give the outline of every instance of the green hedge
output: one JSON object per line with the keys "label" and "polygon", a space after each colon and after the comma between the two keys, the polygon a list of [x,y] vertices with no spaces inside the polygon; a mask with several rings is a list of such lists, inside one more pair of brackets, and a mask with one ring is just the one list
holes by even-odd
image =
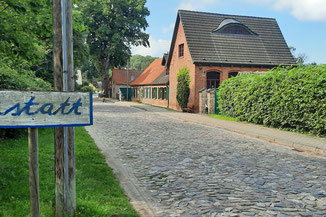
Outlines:
{"label": "green hedge", "polygon": [[268,126],[292,130],[302,132],[307,132],[320,135],[326,135],[326,65],[314,66],[300,66],[296,68],[284,68],[280,67],[265,74],[244,74],[224,81],[220,87],[219,96],[219,103],[220,109],[224,115],[230,116],[240,120]]}
{"label": "green hedge", "polygon": [[34,73],[29,71],[25,71],[21,73],[19,73],[16,71],[7,67],[0,66],[0,90],[33,90],[42,91],[40,90],[47,91],[52,90],[51,84],[39,78],[35,77]]}

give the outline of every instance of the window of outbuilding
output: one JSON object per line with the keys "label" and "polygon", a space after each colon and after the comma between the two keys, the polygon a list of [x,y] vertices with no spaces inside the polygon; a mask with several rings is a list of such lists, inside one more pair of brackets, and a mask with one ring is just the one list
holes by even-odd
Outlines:
{"label": "window of outbuilding", "polygon": [[184,44],[180,44],[179,47],[179,57],[183,57],[184,55]]}
{"label": "window of outbuilding", "polygon": [[207,89],[212,88],[218,88],[220,83],[220,73],[216,71],[210,71],[212,72],[207,72],[207,78],[206,76],[207,84]]}
{"label": "window of outbuilding", "polygon": [[239,73],[237,72],[229,72],[228,74],[228,78],[236,77]]}
{"label": "window of outbuilding", "polygon": [[166,89],[164,88],[162,88],[163,93],[162,100],[166,99]]}
{"label": "window of outbuilding", "polygon": [[158,88],[158,99],[161,99],[161,88]]}

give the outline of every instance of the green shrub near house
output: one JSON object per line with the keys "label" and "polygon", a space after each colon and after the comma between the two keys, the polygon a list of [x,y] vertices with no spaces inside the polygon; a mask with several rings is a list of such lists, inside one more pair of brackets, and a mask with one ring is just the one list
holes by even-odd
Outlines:
{"label": "green shrub near house", "polygon": [[183,108],[187,108],[188,100],[190,92],[190,88],[189,86],[190,82],[189,69],[188,70],[185,66],[184,68],[180,69],[177,75],[177,101],[180,107]]}
{"label": "green shrub near house", "polygon": [[90,92],[94,93],[94,89],[90,86],[84,86],[80,88],[80,91],[85,92]]}
{"label": "green shrub near house", "polygon": [[300,66],[296,68],[287,68],[279,67],[264,74],[244,74],[224,81],[220,87],[219,96],[219,104],[222,114],[236,118],[241,121],[246,121],[258,124],[302,132],[307,132],[320,135],[326,135],[326,65],[314,66]]}

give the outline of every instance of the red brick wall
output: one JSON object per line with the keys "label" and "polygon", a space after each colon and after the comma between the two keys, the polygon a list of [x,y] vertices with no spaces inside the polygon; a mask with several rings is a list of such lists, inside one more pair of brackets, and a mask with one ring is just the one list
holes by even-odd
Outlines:
{"label": "red brick wall", "polygon": [[[177,110],[181,110],[181,109],[178,104],[176,99],[177,83],[177,74],[181,68],[186,67],[189,69],[190,79],[191,80],[190,87],[190,93],[188,107],[192,107],[195,99],[195,66],[192,62],[192,59],[187,45],[185,36],[183,28],[180,21],[176,38],[175,46],[173,52],[169,70],[169,84],[170,88],[169,93],[169,107]],[[179,46],[180,44],[184,44],[184,57],[179,57]]]}
{"label": "red brick wall", "polygon": [[228,75],[230,72],[234,72],[259,71],[267,71],[270,69],[266,68],[260,68],[240,67],[230,67],[210,66],[196,66],[196,84],[194,93],[195,92],[196,93],[194,105],[195,107],[195,112],[199,112],[199,92],[202,88],[206,88],[207,83],[206,80],[206,73],[210,71],[216,71],[220,72],[220,82],[221,84],[224,80],[228,79]]}
{"label": "red brick wall", "polygon": [[[193,108],[195,112],[199,112],[199,90],[206,87],[206,71],[216,71],[220,72],[220,82],[228,78],[228,72],[254,71],[267,71],[269,68],[232,67],[228,67],[202,66],[196,66],[192,63],[192,59],[187,45],[185,36],[183,28],[180,21],[177,34],[176,39],[169,70],[169,107],[176,110],[181,110],[178,104],[176,99],[177,85],[177,74],[181,68],[186,67],[189,69],[190,79],[191,80],[190,87],[190,93],[188,105],[189,108]],[[179,45],[183,43],[184,45],[184,57],[179,57]]]}
{"label": "red brick wall", "polygon": [[166,86],[141,86],[143,87],[139,87],[138,98],[132,98],[132,101],[135,101],[140,102],[145,104],[149,104],[162,107],[168,107],[168,99],[167,101],[165,97],[162,101],[162,99],[155,99],[155,95],[153,99],[152,94],[151,92],[151,98],[145,98],[146,93],[143,97],[143,88],[166,88]]}

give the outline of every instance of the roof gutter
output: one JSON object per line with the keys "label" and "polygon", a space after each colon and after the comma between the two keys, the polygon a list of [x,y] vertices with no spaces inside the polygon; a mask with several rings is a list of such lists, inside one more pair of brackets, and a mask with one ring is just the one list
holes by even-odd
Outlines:
{"label": "roof gutter", "polygon": [[234,63],[218,63],[200,62],[194,62],[195,65],[200,66],[214,66],[231,67],[241,67],[258,68],[272,68],[280,66],[284,66],[286,67],[290,66],[295,67],[298,65],[296,64],[279,64],[281,65],[273,64],[258,64]]}

